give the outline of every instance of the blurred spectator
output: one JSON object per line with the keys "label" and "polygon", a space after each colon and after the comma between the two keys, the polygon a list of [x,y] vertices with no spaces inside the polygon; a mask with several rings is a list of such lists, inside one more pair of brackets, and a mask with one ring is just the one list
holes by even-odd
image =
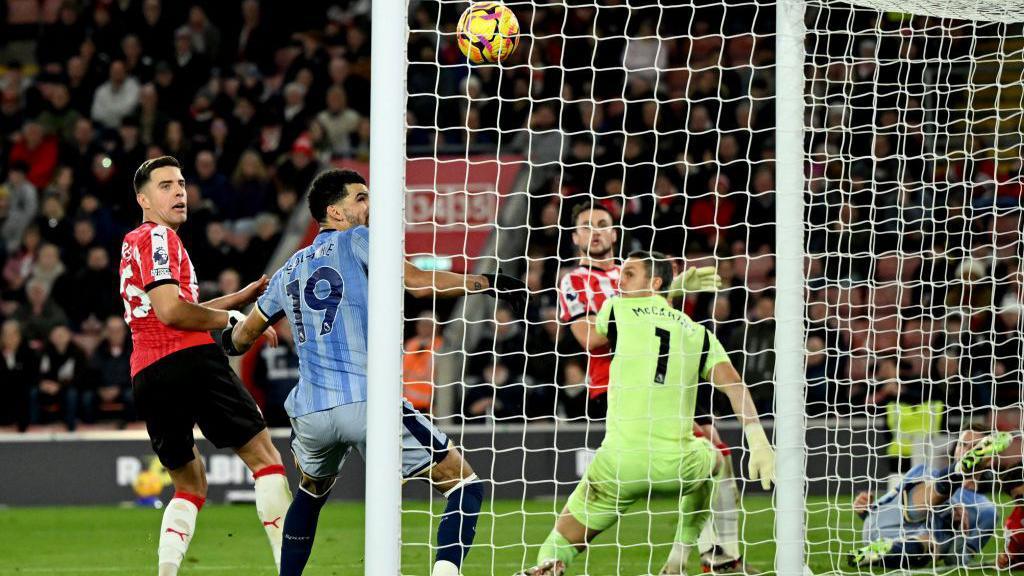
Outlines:
{"label": "blurred spectator", "polygon": [[34,421],[44,424],[57,419],[62,420],[69,431],[74,431],[77,426],[80,403],[83,399],[83,393],[88,390],[88,362],[85,354],[79,346],[73,342],[71,330],[63,325],[56,325],[51,329],[46,343],[40,355],[39,372],[40,377],[34,408],[39,411]]}
{"label": "blurred spectator", "polygon": [[264,345],[259,350],[259,357],[254,369],[253,382],[256,387],[263,391],[265,400],[263,410],[269,426],[290,426],[289,418],[284,408],[285,400],[298,381],[299,375],[298,359],[290,326],[284,320],[275,327],[280,342],[276,348]]}
{"label": "blurred spectator", "polygon": [[44,189],[49,183],[58,162],[58,144],[57,137],[46,133],[42,125],[35,121],[29,121],[24,124],[20,137],[16,142],[11,150],[9,160],[11,164],[18,163],[28,166],[27,179],[37,189]]}
{"label": "blurred spectator", "polygon": [[443,343],[443,339],[436,332],[435,321],[432,313],[426,312],[420,314],[415,323],[415,334],[405,341],[403,359],[403,395],[416,409],[429,413],[432,409],[434,372],[434,353],[439,350]]}
{"label": "blurred spectator", "polygon": [[35,261],[37,251],[42,240],[38,230],[35,226],[31,226],[25,230],[20,243],[16,245],[16,249],[7,260],[3,270],[3,275],[6,286],[6,291],[8,295],[20,296],[26,282],[29,278]]}
{"label": "blurred spectator", "polygon": [[221,272],[237,263],[239,256],[237,250],[230,244],[228,236],[229,232],[223,221],[218,220],[207,223],[205,230],[205,248],[197,254],[194,263],[196,268],[201,274],[200,278],[206,278],[213,279],[218,277]]}
{"label": "blurred spectator", "polygon": [[28,167],[23,161],[11,165],[7,181],[0,189],[6,192],[6,210],[0,216],[0,234],[8,252],[12,252],[18,249],[27,229],[32,222],[38,210],[39,201],[37,190],[33,184],[26,178]]}
{"label": "blurred spectator", "polygon": [[128,328],[120,316],[113,315],[106,318],[103,339],[92,356],[91,368],[95,382],[83,404],[83,420],[90,421],[101,419],[114,419],[122,425],[128,421],[135,419],[130,369],[131,341],[128,332]]}
{"label": "blurred spectator", "polygon": [[733,339],[726,348],[731,351],[732,362],[751,390],[751,395],[761,414],[773,414],[775,352],[774,351],[775,325],[775,299],[773,290],[766,290],[757,299],[755,305],[749,312],[746,329],[733,333]]}
{"label": "blurred spectator", "polygon": [[30,279],[41,282],[46,288],[47,292],[52,294],[54,286],[57,280],[64,274],[66,269],[60,258],[59,248],[53,244],[46,243],[40,246],[37,252],[37,256],[30,273]]}
{"label": "blurred spectator", "polygon": [[0,325],[0,387],[0,426],[15,424],[19,432],[24,432],[30,423],[32,390],[37,385],[39,361],[22,337],[20,326],[16,320],[7,320]]}
{"label": "blurred spectator", "polygon": [[43,198],[39,214],[36,219],[35,224],[40,234],[45,241],[57,245],[66,246],[72,237],[72,227],[66,216],[65,207],[60,198],[53,194],[45,194]]}
{"label": "blurred spectator", "polygon": [[118,274],[111,264],[109,255],[103,247],[94,246],[88,249],[85,265],[80,268],[68,270],[57,282],[54,292],[54,298],[66,312],[72,325],[77,328],[89,319],[99,323],[123,310],[120,299]]}
{"label": "blurred spectator", "polygon": [[195,51],[201,54],[208,55],[215,55],[219,52],[221,35],[219,29],[210,22],[203,8],[197,5],[193,5],[190,9],[188,18],[187,29],[190,35],[191,44]]}
{"label": "blurred spectator", "polygon": [[41,65],[52,63],[62,63],[79,52],[79,48],[85,36],[85,27],[82,23],[78,5],[74,0],[64,0],[61,4],[55,22],[45,27],[36,46],[36,57]]}
{"label": "blurred spectator", "polygon": [[62,145],[71,142],[73,138],[75,124],[82,115],[71,106],[71,95],[68,88],[65,84],[56,84],[51,89],[48,96],[48,104],[39,117],[39,123],[47,133],[56,136]]}
{"label": "blurred spectator", "polygon": [[314,158],[314,152],[312,143],[306,133],[295,140],[291,147],[291,151],[287,158],[277,169],[277,175],[282,187],[290,188],[304,194],[315,176],[321,168]]}
{"label": "blurred spectator", "polygon": [[316,118],[325,129],[331,146],[331,151],[335,156],[348,157],[352,155],[352,136],[357,131],[361,118],[358,112],[349,107],[345,91],[339,86],[334,85],[327,90],[326,102],[327,108],[318,114]]}
{"label": "blurred spectator", "polygon": [[195,166],[195,177],[203,198],[212,202],[216,207],[219,214],[226,218],[234,218],[236,210],[236,199],[230,183],[226,176],[217,170],[217,164],[212,152],[208,150],[203,150],[196,155]]}
{"label": "blurred spectator", "polygon": [[23,328],[23,336],[33,348],[40,349],[47,338],[56,327],[66,327],[68,319],[62,308],[49,298],[50,294],[45,282],[41,280],[29,280],[26,287],[27,302],[19,306],[13,316]]}
{"label": "blurred spectator", "polygon": [[110,129],[116,129],[124,118],[134,111],[139,101],[140,85],[137,79],[128,75],[124,61],[116,60],[109,65],[109,80],[98,87],[94,96],[90,115],[92,119]]}
{"label": "blurred spectator", "polygon": [[252,62],[263,68],[268,67],[272,48],[272,38],[269,26],[263,24],[260,4],[259,0],[243,0],[241,7],[242,23],[237,45],[237,54],[238,60]]}
{"label": "blurred spectator", "polygon": [[168,22],[162,10],[161,0],[142,0],[142,19],[134,26],[143,45],[144,51],[157,61],[170,60],[172,41],[171,26]]}
{"label": "blurred spectator", "polygon": [[240,218],[249,218],[271,209],[273,197],[273,188],[268,175],[267,170],[260,156],[256,151],[249,149],[242,153],[240,157],[233,175],[231,183],[234,187],[237,200],[233,216]]}

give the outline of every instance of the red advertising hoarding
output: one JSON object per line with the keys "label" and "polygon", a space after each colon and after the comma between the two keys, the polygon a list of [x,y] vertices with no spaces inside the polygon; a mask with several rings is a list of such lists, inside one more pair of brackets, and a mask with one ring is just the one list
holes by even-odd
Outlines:
{"label": "red advertising hoarding", "polygon": [[[468,262],[477,257],[484,246],[495,222],[503,197],[510,193],[517,173],[522,165],[522,158],[518,156],[504,156],[499,160],[489,155],[464,157],[420,158],[408,159],[406,166],[406,253],[409,258],[428,257],[442,267],[449,267],[455,271],[466,271]],[[353,169],[368,177],[369,165],[364,162],[345,160],[334,163],[337,167]],[[303,245],[310,243],[317,229],[316,223],[311,223],[310,232]]]}

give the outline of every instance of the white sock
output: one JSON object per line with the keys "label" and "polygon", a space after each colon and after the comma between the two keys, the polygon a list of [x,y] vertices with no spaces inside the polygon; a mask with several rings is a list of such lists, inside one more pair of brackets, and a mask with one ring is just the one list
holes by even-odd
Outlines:
{"label": "white sock", "polygon": [[719,557],[718,563],[740,559],[741,554],[739,544],[738,512],[739,506],[739,494],[733,469],[731,457],[726,456],[724,464],[715,478],[715,488],[711,504],[714,533],[717,538],[715,542],[722,553]]}
{"label": "white sock", "polygon": [[431,576],[460,576],[459,568],[451,562],[446,560],[442,560],[435,563],[432,571]]}
{"label": "white sock", "polygon": [[680,575],[685,574],[686,566],[687,562],[692,550],[693,546],[675,542],[673,545],[669,558],[662,570],[660,574],[673,575]]}
{"label": "white sock", "polygon": [[280,572],[281,549],[285,516],[292,500],[287,478],[284,474],[284,467],[279,465],[264,468],[254,473],[255,481],[256,508],[260,520],[266,532],[271,546],[275,564]]}
{"label": "white sock", "polygon": [[162,520],[158,544],[159,576],[175,576],[194,534],[198,512],[204,500],[195,496],[180,497],[180,493],[176,493],[165,509]]}

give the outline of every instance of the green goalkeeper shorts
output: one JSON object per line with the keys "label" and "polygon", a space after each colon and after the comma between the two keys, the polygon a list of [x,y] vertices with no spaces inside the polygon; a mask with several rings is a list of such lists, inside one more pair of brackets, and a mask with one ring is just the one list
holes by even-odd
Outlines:
{"label": "green goalkeeper shorts", "polygon": [[684,446],[677,456],[667,456],[643,451],[629,452],[599,448],[579,483],[570,496],[566,506],[574,518],[589,529],[603,531],[614,525],[620,515],[639,499],[652,495],[681,497],[699,488],[702,483],[710,481],[716,459],[715,448],[705,439],[699,438]]}

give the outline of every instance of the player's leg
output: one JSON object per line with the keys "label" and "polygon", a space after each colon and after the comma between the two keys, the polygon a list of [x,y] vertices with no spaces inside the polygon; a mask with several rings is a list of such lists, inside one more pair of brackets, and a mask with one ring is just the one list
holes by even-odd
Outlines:
{"label": "player's leg", "polygon": [[168,470],[175,489],[174,496],[164,509],[158,539],[158,571],[161,576],[174,576],[177,572],[195,532],[197,516],[205,501],[207,488],[205,470],[194,443],[193,434],[195,399],[189,378],[189,350],[184,350],[141,371],[132,379],[138,413],[145,422],[152,446],[164,468]]}
{"label": "player's leg", "polygon": [[726,465],[726,458],[705,439],[701,439],[681,456],[678,477],[681,481],[680,489],[679,518],[672,548],[668,559],[660,574],[677,575],[686,573],[686,564],[693,549],[697,546],[700,535],[711,518],[711,504],[714,487],[713,479]]}
{"label": "player's leg", "polygon": [[407,478],[428,474],[433,486],[444,495],[447,501],[445,511],[437,528],[437,550],[432,576],[457,576],[460,572],[462,563],[474,541],[477,522],[484,495],[484,486],[457,448],[452,446],[446,435],[403,399],[403,436],[402,445],[403,475]]}
{"label": "player's leg", "polygon": [[291,446],[296,465],[302,476],[299,487],[284,520],[284,537],[280,570],[281,576],[298,576],[304,570],[312,549],[320,512],[326,502],[333,487],[338,473],[348,456],[352,445],[365,439],[366,406],[364,402],[333,407],[329,410],[315,412],[292,419],[293,432]]}
{"label": "player's leg", "polygon": [[711,502],[711,521],[705,524],[698,540],[698,549],[701,555],[702,571],[718,573],[743,572],[748,574],[760,572],[747,565],[743,560],[739,545],[739,492],[732,462],[730,449],[721,439],[712,425],[708,424],[695,429],[695,433],[700,429],[700,436],[708,439],[722,455],[722,464],[714,478],[714,489]]}
{"label": "player's leg", "polygon": [[205,435],[216,447],[232,447],[254,475],[255,480],[256,508],[259,519],[268,537],[275,563],[279,566],[283,529],[282,522],[291,501],[291,494],[280,454],[273,445],[263,417],[251,395],[245,388],[217,345],[194,347],[194,371],[204,376],[196,387],[198,405],[196,422]]}
{"label": "player's leg", "polygon": [[648,493],[650,485],[647,481],[635,484],[635,490],[622,484],[623,467],[613,465],[605,454],[599,450],[569,498],[554,526],[542,545],[538,553],[536,566],[524,572],[524,576],[560,576],[595,537],[615,524],[620,514],[638,499],[634,492]]}
{"label": "player's leg", "polygon": [[253,474],[257,514],[270,542],[275,561],[279,567],[283,535],[283,521],[292,501],[292,497],[280,454],[273,445],[268,430],[264,428],[253,438],[235,451]]}
{"label": "player's leg", "polygon": [[185,464],[168,471],[175,489],[174,495],[165,508],[162,518],[158,548],[158,576],[176,576],[194,534],[198,515],[205,502],[207,491],[207,484],[204,466],[197,449],[193,446],[191,460]]}

